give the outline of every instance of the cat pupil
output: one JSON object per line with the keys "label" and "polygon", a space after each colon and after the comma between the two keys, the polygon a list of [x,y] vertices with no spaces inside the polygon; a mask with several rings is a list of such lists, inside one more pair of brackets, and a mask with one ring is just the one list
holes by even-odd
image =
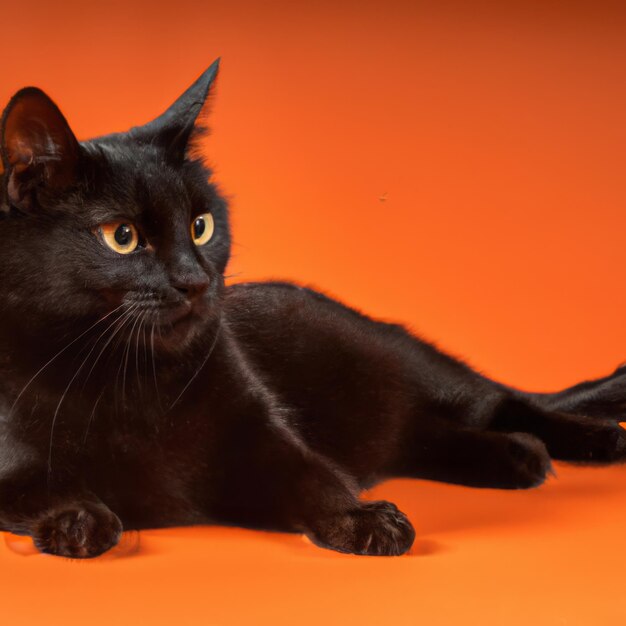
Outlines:
{"label": "cat pupil", "polygon": [[121,224],[117,229],[114,236],[117,243],[122,246],[126,246],[131,243],[132,239],[132,232],[129,226],[125,224]]}
{"label": "cat pupil", "polygon": [[206,224],[204,218],[200,217],[195,220],[194,225],[194,235],[196,239],[199,239],[204,233],[206,229]]}

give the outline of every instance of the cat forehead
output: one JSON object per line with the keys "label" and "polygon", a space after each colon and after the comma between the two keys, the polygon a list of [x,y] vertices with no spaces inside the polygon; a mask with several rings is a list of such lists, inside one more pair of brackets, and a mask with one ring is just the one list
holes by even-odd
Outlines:
{"label": "cat forehead", "polygon": [[164,151],[158,147],[150,144],[143,144],[130,140],[124,135],[114,135],[83,142],[81,145],[90,158],[92,167],[104,174],[110,172],[117,176],[121,176],[123,180],[159,178],[164,177],[169,185],[182,180],[183,168],[173,164],[166,159]]}
{"label": "cat forehead", "polygon": [[[121,204],[130,209],[141,211],[162,206],[186,208],[190,203],[192,197],[203,191],[197,184],[197,180],[189,176],[184,167],[170,164],[158,148],[120,139],[107,137],[82,144],[90,163],[88,175],[91,199],[102,205]],[[205,181],[205,192],[209,189]]]}

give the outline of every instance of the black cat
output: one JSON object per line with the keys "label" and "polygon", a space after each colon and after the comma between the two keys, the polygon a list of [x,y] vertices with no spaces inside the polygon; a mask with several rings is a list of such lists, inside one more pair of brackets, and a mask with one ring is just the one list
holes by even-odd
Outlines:
{"label": "black cat", "polygon": [[215,522],[304,532],[318,545],[345,552],[373,555],[400,555],[410,548],[415,534],[407,518],[392,503],[359,501],[359,490],[391,476],[419,477],[480,487],[525,488],[541,485],[551,467],[551,459],[608,463],[626,458],[626,433],[617,423],[626,404],[626,371],[555,394],[526,394],[491,381],[395,325],[375,321],[312,290],[282,283],[223,285],[231,245],[226,204],[201,161],[191,156],[206,98],[219,68],[216,61],[169,110],[148,125],[79,144],[54,102],[33,87],[18,91],[3,113],[1,133],[3,170],[0,220],[0,529],[31,535],[40,551],[71,557],[95,557],[117,544],[122,530]]}

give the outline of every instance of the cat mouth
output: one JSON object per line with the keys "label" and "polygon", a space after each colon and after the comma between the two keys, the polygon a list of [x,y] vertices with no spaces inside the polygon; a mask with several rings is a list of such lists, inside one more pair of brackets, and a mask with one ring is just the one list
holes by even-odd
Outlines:
{"label": "cat mouth", "polygon": [[157,335],[155,341],[165,346],[169,345],[173,342],[180,345],[185,344],[188,337],[192,336],[200,324],[200,318],[197,310],[195,306],[187,301],[181,304],[161,309],[156,316]]}
{"label": "cat mouth", "polygon": [[124,310],[118,314],[118,320],[112,324],[121,326],[115,333],[127,338],[127,340],[135,344],[145,343],[169,345],[173,342],[182,345],[194,330],[201,320],[202,316],[201,312],[202,308],[199,303],[184,299],[177,301],[157,301],[147,298],[142,301],[132,301],[124,306]]}
{"label": "cat mouth", "polygon": [[192,316],[193,308],[189,301],[184,301],[184,302],[174,306],[162,307],[158,314],[158,324],[162,327],[169,328],[173,328],[186,321]]}

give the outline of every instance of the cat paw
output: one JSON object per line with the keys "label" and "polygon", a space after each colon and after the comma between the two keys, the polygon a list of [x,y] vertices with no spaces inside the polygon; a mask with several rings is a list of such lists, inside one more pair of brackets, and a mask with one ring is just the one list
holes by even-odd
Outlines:
{"label": "cat paw", "polygon": [[346,553],[375,556],[396,556],[406,553],[412,545],[415,538],[415,532],[407,517],[392,503],[385,501],[361,502],[358,508],[333,518],[320,525],[310,536],[311,540],[319,546]]}
{"label": "cat paw", "polygon": [[610,421],[577,416],[562,416],[555,424],[554,430],[550,432],[547,440],[547,446],[551,456],[559,460],[577,463],[608,464],[626,461],[626,431],[617,423]]}
{"label": "cat paw", "polygon": [[608,427],[611,433],[609,436],[609,442],[607,448],[605,449],[606,461],[611,463],[616,462],[622,462],[626,460],[626,430],[618,423]]}
{"label": "cat paw", "polygon": [[[507,450],[507,454],[510,461],[510,470],[509,474],[510,484],[502,486],[515,489],[524,489],[540,486],[546,479],[547,475],[553,471],[550,457],[544,443],[535,436],[524,433],[511,433],[508,437],[509,441]],[[501,479],[506,479],[507,471],[501,471]]]}
{"label": "cat paw", "polygon": [[606,464],[626,461],[626,430],[617,424],[609,421],[598,421],[586,429],[585,436],[576,441],[573,436],[569,458],[563,458],[575,462]]}
{"label": "cat paw", "polygon": [[46,513],[36,522],[33,532],[33,540],[35,545],[41,552],[53,555],[79,559],[96,557],[113,547],[119,542],[122,532],[122,524],[118,517],[103,505],[81,504],[74,506],[70,506],[51,510]]}

